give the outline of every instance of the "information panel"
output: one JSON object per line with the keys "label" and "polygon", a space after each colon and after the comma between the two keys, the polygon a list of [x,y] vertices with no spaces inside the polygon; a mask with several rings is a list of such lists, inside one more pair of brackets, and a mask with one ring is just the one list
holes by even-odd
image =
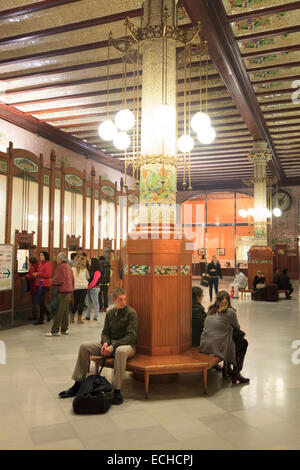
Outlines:
{"label": "information panel", "polygon": [[0,291],[8,290],[12,290],[13,272],[13,245],[0,245]]}

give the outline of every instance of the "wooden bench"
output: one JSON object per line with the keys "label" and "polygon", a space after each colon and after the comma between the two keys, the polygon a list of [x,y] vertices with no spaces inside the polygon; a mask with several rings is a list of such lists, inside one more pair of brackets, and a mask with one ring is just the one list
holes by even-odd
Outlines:
{"label": "wooden bench", "polygon": [[254,293],[254,290],[252,289],[239,288],[239,292],[243,293],[242,294],[242,298],[243,297],[245,293],[252,293],[250,294]]}
{"label": "wooden bench", "polygon": [[[254,293],[254,290],[252,289],[247,289],[239,288],[239,292],[243,293],[242,294],[242,296],[246,293]],[[278,290],[278,294],[284,293],[285,295],[286,291],[287,290]]]}
{"label": "wooden bench", "polygon": [[[148,356],[139,354],[127,360],[126,370],[132,372],[139,373],[144,375],[145,393],[145,398],[148,398],[149,388],[149,379],[151,375],[162,375],[178,373],[199,372],[203,372],[204,389],[204,393],[207,394],[207,371],[215,366],[223,360],[218,357],[203,354],[198,352],[198,348],[195,347],[184,353],[170,356]],[[96,356],[91,356],[90,359],[95,365],[96,374],[101,366],[103,358]],[[114,358],[106,358],[105,367],[112,368],[114,367]]]}

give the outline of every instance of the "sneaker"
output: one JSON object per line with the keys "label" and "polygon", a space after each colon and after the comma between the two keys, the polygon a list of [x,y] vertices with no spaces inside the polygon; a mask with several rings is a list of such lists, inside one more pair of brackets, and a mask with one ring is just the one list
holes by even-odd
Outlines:
{"label": "sneaker", "polygon": [[46,333],[45,336],[48,337],[60,336],[60,333],[53,333],[49,332],[51,333]]}
{"label": "sneaker", "polygon": [[123,397],[121,393],[119,392],[120,393],[115,393],[115,394],[112,400],[112,404],[117,405],[118,405],[122,404],[124,400],[123,401]]}
{"label": "sneaker", "polygon": [[99,320],[96,318],[94,318],[90,321],[97,322]]}
{"label": "sneaker", "polygon": [[69,333],[69,331],[67,330],[64,332],[61,331],[61,334],[66,335],[70,334]]}
{"label": "sneaker", "polygon": [[90,318],[86,317],[85,316],[85,320],[90,321]]}

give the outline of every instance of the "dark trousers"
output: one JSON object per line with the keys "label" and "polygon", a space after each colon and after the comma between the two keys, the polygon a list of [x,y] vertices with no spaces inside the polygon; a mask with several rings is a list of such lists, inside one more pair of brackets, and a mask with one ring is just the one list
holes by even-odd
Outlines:
{"label": "dark trousers", "polygon": [[107,285],[100,285],[99,300],[99,308],[108,308],[108,292],[109,286]]}
{"label": "dark trousers", "polygon": [[37,320],[37,306],[35,302],[36,293],[31,293],[30,296],[31,294],[32,310],[32,319]]}
{"label": "dark trousers", "polygon": [[213,287],[215,288],[215,292],[216,294],[218,293],[219,279],[218,277],[214,278],[209,278],[209,293],[210,299],[212,302],[213,291]]}
{"label": "dark trousers", "polygon": [[291,284],[289,284],[288,289],[286,291],[286,298],[290,297],[290,296],[293,292],[294,290]]}
{"label": "dark trousers", "polygon": [[39,321],[43,322],[45,314],[46,312],[47,317],[50,318],[50,315],[45,303],[46,301],[46,297],[50,289],[50,287],[42,287],[42,290],[39,302],[40,308]]}
{"label": "dark trousers", "polygon": [[72,308],[72,314],[75,314],[78,308],[78,315],[81,316],[84,308],[85,300],[87,293],[87,289],[77,289],[73,291],[74,301]]}
{"label": "dark trousers", "polygon": [[248,346],[248,341],[244,338],[245,339],[238,340],[234,340],[236,351],[236,362],[237,362],[236,366],[234,366],[232,374],[233,377],[239,374],[241,371],[243,367],[244,360]]}

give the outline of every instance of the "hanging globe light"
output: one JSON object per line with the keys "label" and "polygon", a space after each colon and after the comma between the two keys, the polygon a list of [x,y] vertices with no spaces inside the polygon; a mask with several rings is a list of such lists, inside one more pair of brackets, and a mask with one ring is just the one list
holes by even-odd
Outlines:
{"label": "hanging globe light", "polygon": [[116,148],[120,150],[124,150],[128,148],[129,147],[131,142],[130,137],[126,133],[122,131],[117,133],[114,139],[114,144]]}
{"label": "hanging globe light", "polygon": [[113,140],[115,136],[117,133],[117,128],[115,124],[110,120],[106,120],[99,125],[98,129],[98,133],[101,139],[106,141]]}
{"label": "hanging globe light", "polygon": [[245,218],[246,218],[248,214],[246,210],[242,209],[240,210],[239,211],[239,216]]}
{"label": "hanging globe light", "polygon": [[198,140],[204,145],[208,145],[212,143],[215,139],[216,135],[216,131],[211,127],[206,127],[208,128],[202,128],[198,134]]}
{"label": "hanging globe light", "polygon": [[176,113],[175,109],[171,105],[165,104],[163,104],[158,107],[155,112],[156,118],[159,124],[160,125],[164,127],[167,125],[170,125],[171,122],[175,122],[176,118]]}
{"label": "hanging globe light", "polygon": [[282,212],[280,208],[277,207],[273,209],[273,213],[275,217],[280,217],[282,214]]}
{"label": "hanging globe light", "polygon": [[135,122],[135,118],[133,113],[129,110],[127,109],[123,109],[116,114],[115,119],[115,123],[118,128],[122,131],[127,131],[133,128]]}
{"label": "hanging globe light", "polygon": [[191,120],[191,126],[193,130],[197,133],[201,131],[203,128],[203,130],[206,129],[211,126],[211,121],[209,116],[205,113],[201,112],[197,112],[193,117]]}
{"label": "hanging globe light", "polygon": [[192,137],[186,134],[183,134],[178,140],[177,144],[178,148],[181,152],[186,153],[190,152],[194,147],[194,141]]}

